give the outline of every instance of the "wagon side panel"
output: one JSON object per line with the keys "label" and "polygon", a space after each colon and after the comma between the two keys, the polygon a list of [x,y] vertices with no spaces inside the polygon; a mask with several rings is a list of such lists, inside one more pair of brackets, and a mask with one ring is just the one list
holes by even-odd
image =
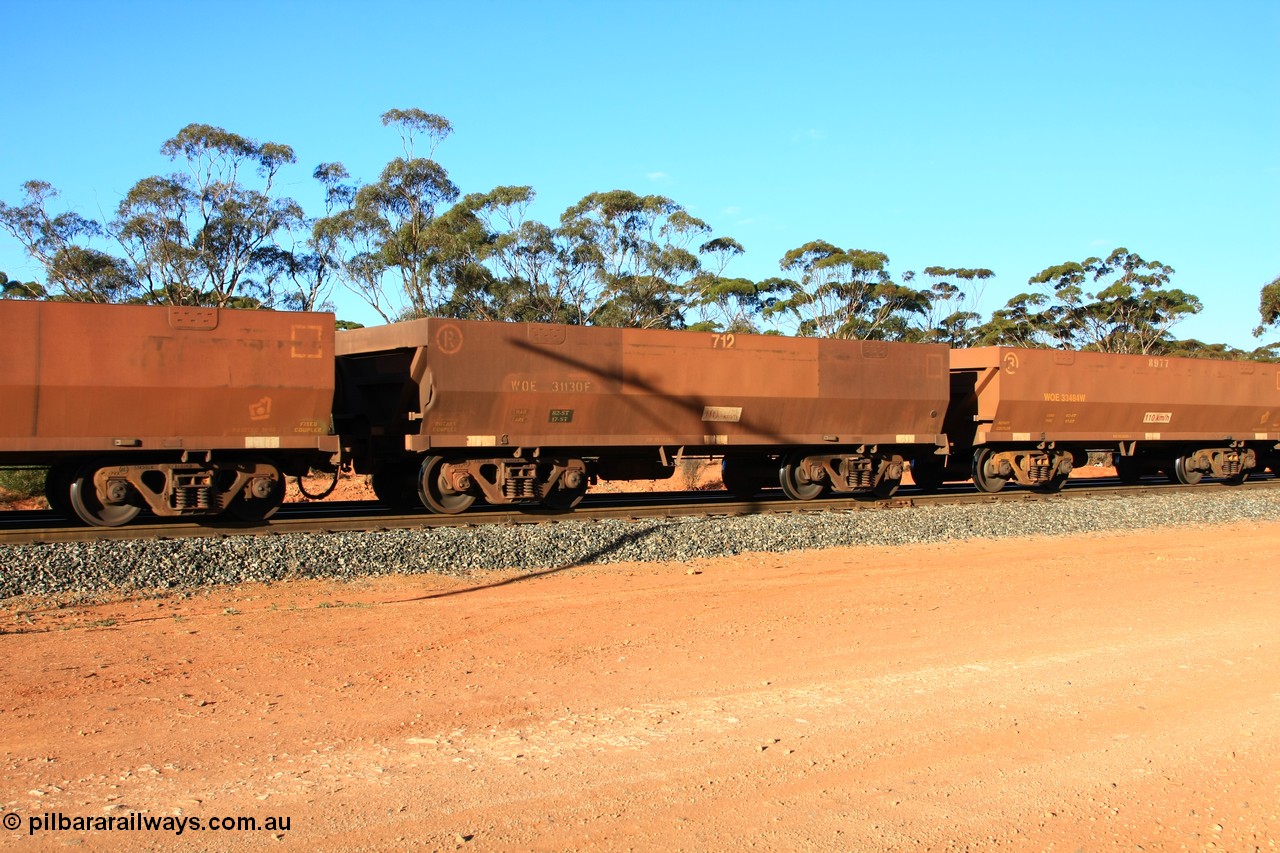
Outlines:
{"label": "wagon side panel", "polygon": [[15,399],[21,401],[20,414],[0,420],[0,448],[11,451],[170,450],[313,448],[327,444],[333,389],[333,320],[329,314],[50,303],[23,306],[0,305],[0,325],[18,334],[5,345],[17,365]]}
{"label": "wagon side panel", "polygon": [[439,447],[604,447],[672,445],[699,447],[876,442],[934,443],[947,397],[947,350],[942,347],[742,335],[430,320],[339,335],[340,362],[346,362],[367,387],[375,384],[375,360],[385,363],[399,353],[400,386],[389,375],[380,396],[388,413],[377,430],[403,434],[411,450]]}
{"label": "wagon side panel", "polygon": [[1237,440],[1273,439],[1280,436],[1280,366],[1247,362],[1001,348],[985,348],[953,353],[952,370],[972,372],[977,382],[979,432],[989,440],[1024,440],[1029,437],[1066,441],[1180,441],[1231,438]]}

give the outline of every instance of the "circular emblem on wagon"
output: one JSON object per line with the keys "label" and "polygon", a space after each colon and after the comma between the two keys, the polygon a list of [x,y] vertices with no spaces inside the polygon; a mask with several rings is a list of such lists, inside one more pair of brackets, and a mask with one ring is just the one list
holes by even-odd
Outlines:
{"label": "circular emblem on wagon", "polygon": [[1015,373],[1019,366],[1019,360],[1017,354],[1013,352],[1009,352],[1004,355],[1003,359],[1005,372],[1011,374]]}
{"label": "circular emblem on wagon", "polygon": [[449,324],[440,327],[436,333],[436,346],[444,354],[454,354],[460,351],[463,345],[463,336],[462,331],[457,325]]}

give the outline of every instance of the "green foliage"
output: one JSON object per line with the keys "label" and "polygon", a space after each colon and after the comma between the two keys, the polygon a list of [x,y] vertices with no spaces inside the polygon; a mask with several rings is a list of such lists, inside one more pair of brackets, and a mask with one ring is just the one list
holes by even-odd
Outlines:
{"label": "green foliage", "polygon": [[584,317],[594,325],[657,328],[678,328],[684,326],[684,313],[689,297],[689,284],[701,270],[699,258],[690,248],[693,242],[710,234],[710,227],[667,197],[655,195],[642,196],[624,189],[590,194],[561,214],[558,238],[563,241],[560,260],[567,276],[575,282]]}
{"label": "green foliage", "polygon": [[46,299],[48,295],[44,287],[36,282],[22,282],[11,280],[4,272],[0,271],[0,298],[17,299]]}
{"label": "green foliage", "polygon": [[[979,325],[981,317],[975,309],[981,294],[981,283],[995,276],[991,270],[984,268],[950,268],[932,266],[924,269],[922,274],[933,281],[929,289],[929,308],[921,327],[921,339],[927,342],[941,343],[956,347],[975,347],[980,341]],[[906,273],[904,279],[911,282],[915,277],[913,273]]]}
{"label": "green foliage", "polygon": [[1018,294],[980,330],[979,338],[983,343],[1029,346],[1050,346],[1118,353],[1164,353],[1172,342],[1169,331],[1177,322],[1201,310],[1200,300],[1190,293],[1167,287],[1175,270],[1157,261],[1148,261],[1124,248],[1116,248],[1105,260],[1093,256],[1082,262],[1068,262],[1047,268],[1029,279],[1029,283],[1043,288],[1040,294]]}
{"label": "green foliage", "polygon": [[45,491],[45,481],[47,473],[46,469],[0,469],[0,492],[6,493],[12,498],[21,499],[43,495]]}
{"label": "green foliage", "polygon": [[[354,179],[340,162],[321,163],[311,174],[323,191],[324,211],[315,217],[278,190],[285,169],[297,163],[293,149],[279,142],[260,142],[208,124],[188,124],[159,148],[176,170],[140,179],[127,193],[109,222],[58,209],[58,192],[42,180],[24,183],[21,204],[0,203],[0,225],[43,267],[44,283],[13,281],[0,272],[0,298],[324,309],[337,281],[363,298],[385,321],[422,316],[775,333],[778,325],[800,335],[934,342],[957,346],[995,344],[1228,357],[1247,355],[1226,346],[1173,339],[1170,328],[1202,308],[1197,297],[1169,286],[1174,269],[1118,247],[1109,256],[1050,266],[1028,280],[1035,290],[1017,295],[983,323],[976,307],[990,269],[931,266],[893,278],[886,254],[813,240],[791,250],[779,261],[783,276],[754,281],[728,271],[745,249],[669,198],[619,189],[587,194],[550,225],[526,218],[536,194],[529,186],[504,186],[464,196],[434,154],[454,129],[444,117],[413,108],[387,110],[380,122],[399,134],[403,150],[369,184]],[[1261,288],[1258,334],[1280,324],[1279,277]],[[1253,358],[1273,358],[1277,345],[1246,354]]]}
{"label": "green foliage", "polygon": [[[394,125],[400,131],[406,156],[393,159],[384,168],[376,182],[354,189],[341,184],[347,173],[336,163],[317,175],[330,190],[328,199],[333,209],[313,226],[313,240],[351,288],[388,322],[397,319],[438,314],[450,297],[453,275],[469,264],[465,235],[469,226],[464,209],[443,223],[436,220],[439,208],[457,199],[459,192],[443,167],[432,159],[414,156],[415,142],[421,135],[429,139],[431,151],[452,129],[446,120],[418,110],[390,110],[382,115],[383,126]],[[397,281],[400,287],[390,293],[386,288],[387,277]]]}
{"label": "green foliage", "polygon": [[74,212],[50,213],[50,204],[59,194],[48,182],[33,180],[23,184],[25,203],[17,207],[0,201],[0,227],[10,233],[45,270],[47,285],[21,288],[21,292],[6,290],[6,295],[24,298],[52,298],[94,302],[121,302],[136,299],[141,287],[126,261],[91,247],[92,240],[110,236],[105,227]]}
{"label": "green foliage", "polygon": [[[203,305],[223,307],[239,304],[267,305],[274,301],[273,287],[277,277],[290,271],[290,262],[276,243],[278,235],[301,228],[305,215],[296,201],[274,195],[274,183],[283,166],[297,162],[291,147],[276,143],[261,143],[210,125],[190,124],[162,145],[161,153],[184,168],[170,175],[146,177],[131,188],[118,208],[112,228],[150,300],[173,305]],[[243,173],[252,170],[257,173],[257,186],[250,185]]]}
{"label": "green foliage", "polygon": [[802,336],[890,340],[915,340],[912,323],[915,318],[925,315],[931,302],[930,294],[893,281],[887,270],[889,258],[883,253],[857,249],[842,249],[821,239],[790,250],[779,263],[784,272],[799,273],[799,280],[783,280],[777,283],[781,296],[764,311],[764,317],[789,317],[795,321],[797,333]]}
{"label": "green foliage", "polygon": [[1280,276],[1278,276],[1261,289],[1259,309],[1262,324],[1253,330],[1255,336],[1262,336],[1267,326],[1280,326]]}

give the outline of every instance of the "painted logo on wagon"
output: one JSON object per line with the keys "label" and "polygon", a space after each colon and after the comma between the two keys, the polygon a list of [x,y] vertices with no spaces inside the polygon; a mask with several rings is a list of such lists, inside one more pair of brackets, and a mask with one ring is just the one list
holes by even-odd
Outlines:
{"label": "painted logo on wagon", "polygon": [[463,348],[463,331],[455,324],[444,324],[436,332],[436,344],[441,353],[448,355],[456,354]]}

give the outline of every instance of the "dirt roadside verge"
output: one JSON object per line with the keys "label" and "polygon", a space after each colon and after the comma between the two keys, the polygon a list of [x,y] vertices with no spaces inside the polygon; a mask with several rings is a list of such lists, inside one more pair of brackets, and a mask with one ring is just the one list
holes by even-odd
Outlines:
{"label": "dirt roadside verge", "polygon": [[[3,812],[19,815],[21,829],[0,834],[5,845],[249,849],[267,841],[283,849],[670,850],[1135,849],[1273,850],[1280,822],[1280,582],[1274,567],[1280,524],[1090,536],[762,554],[684,564],[634,564],[566,569],[533,576],[397,577],[355,583],[295,582],[58,610],[10,601],[2,617]],[[45,815],[290,818],[287,832],[77,833],[27,835],[28,821]]]}

